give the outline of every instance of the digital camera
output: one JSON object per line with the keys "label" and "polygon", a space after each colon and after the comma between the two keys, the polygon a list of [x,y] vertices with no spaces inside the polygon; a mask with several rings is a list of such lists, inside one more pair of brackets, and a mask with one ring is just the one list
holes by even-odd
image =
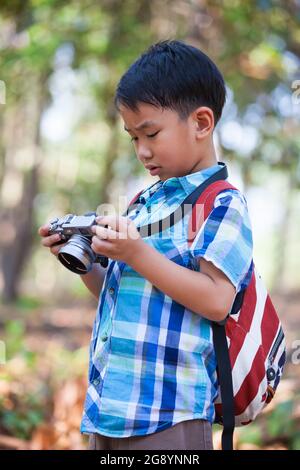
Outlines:
{"label": "digital camera", "polygon": [[59,261],[68,269],[77,274],[87,274],[92,268],[93,263],[100,263],[103,267],[107,267],[108,263],[108,258],[104,256],[95,253],[91,247],[91,240],[94,235],[91,230],[92,226],[97,224],[95,220],[97,215],[94,211],[80,216],[72,214],[68,214],[60,218],[56,218],[50,221],[49,235],[57,234],[61,234],[61,240],[54,245],[67,244],[61,248],[58,254]]}

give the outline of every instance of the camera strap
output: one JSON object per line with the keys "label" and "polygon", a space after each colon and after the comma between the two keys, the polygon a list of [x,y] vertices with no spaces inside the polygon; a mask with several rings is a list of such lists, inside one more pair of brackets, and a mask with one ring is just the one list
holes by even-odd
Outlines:
{"label": "camera strap", "polygon": [[[226,180],[228,177],[228,172],[226,164],[222,162],[218,162],[220,169],[196,188],[192,193],[188,195],[177,209],[172,213],[166,217],[162,219],[149,224],[144,225],[137,228],[142,238],[151,236],[158,233],[163,232],[166,228],[170,228],[178,222],[193,209],[193,208],[200,196],[205,190],[209,186],[213,183],[220,180]],[[127,210],[125,215],[127,215],[134,207],[141,193],[139,193],[134,200],[130,205]]]}

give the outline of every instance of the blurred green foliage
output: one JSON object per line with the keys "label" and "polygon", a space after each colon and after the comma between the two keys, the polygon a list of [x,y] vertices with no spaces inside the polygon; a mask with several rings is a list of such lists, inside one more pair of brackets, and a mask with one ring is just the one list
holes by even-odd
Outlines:
{"label": "blurred green foliage", "polygon": [[[49,257],[43,252],[43,259],[36,267],[32,267],[32,252],[40,249],[37,228],[54,216],[70,212],[81,213],[95,209],[101,203],[116,203],[119,195],[132,194],[140,189],[145,172],[135,156],[130,141],[123,133],[113,102],[116,85],[127,68],[151,43],[168,38],[182,39],[206,51],[223,71],[228,88],[228,101],[222,119],[216,130],[222,156],[240,174],[245,193],[257,184],[261,187],[278,172],[285,187],[282,193],[284,208],[300,193],[300,144],[297,131],[300,113],[300,106],[292,102],[293,85],[299,74],[299,8],[294,1],[245,0],[200,2],[116,0],[33,0],[19,1],[1,1],[0,14],[0,78],[6,85],[6,103],[0,115],[0,186],[3,196],[2,216],[6,221],[3,259],[0,259],[3,276],[3,299],[10,302],[24,293],[29,296],[32,290],[38,290],[44,298],[57,290],[59,297],[62,293],[61,286],[69,283],[60,273],[55,281],[41,287],[42,270],[50,270]],[[278,240],[267,252],[263,246],[258,254],[269,284],[276,288],[284,283],[292,287],[294,276],[288,277],[287,226],[292,227],[295,222],[294,212],[284,210],[276,231]],[[20,222],[20,213],[24,213],[24,220]],[[8,235],[16,231],[16,237]],[[268,263],[270,257],[276,262]]]}
{"label": "blurred green foliage", "polygon": [[35,395],[32,396],[28,396],[23,399],[21,403],[16,403],[17,408],[14,410],[6,410],[1,403],[0,399],[0,406],[2,410],[0,413],[1,426],[10,434],[22,439],[29,439],[34,428],[38,426],[45,419],[41,406]]}
{"label": "blurred green foliage", "polygon": [[299,400],[299,393],[296,393],[294,397],[285,401],[279,402],[274,409],[270,412],[258,417],[256,421],[250,425],[243,427],[239,429],[239,442],[245,444],[249,443],[260,447],[265,445],[280,444],[291,450],[296,450],[300,448],[300,426],[299,417],[295,415],[295,409]]}

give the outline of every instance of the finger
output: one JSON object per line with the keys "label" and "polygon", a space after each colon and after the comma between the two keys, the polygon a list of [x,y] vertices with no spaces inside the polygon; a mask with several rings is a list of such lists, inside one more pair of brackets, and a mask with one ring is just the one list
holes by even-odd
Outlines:
{"label": "finger", "polygon": [[54,246],[50,247],[50,252],[57,257],[59,252],[61,249],[61,248],[65,246],[67,244],[62,244],[58,246]]}
{"label": "finger", "polygon": [[[45,237],[42,241],[42,245],[46,247],[50,247],[54,244],[56,243],[61,239],[59,234],[55,234],[50,236]],[[61,245],[60,246],[61,248]]]}
{"label": "finger", "polygon": [[118,232],[109,228],[105,228],[101,226],[94,226],[93,229],[93,233],[95,233],[99,238],[104,239],[111,239],[109,240],[117,239],[118,237]]}
{"label": "finger", "polygon": [[51,225],[47,224],[42,226],[38,229],[38,234],[43,237],[47,236],[50,228],[50,226]]}
{"label": "finger", "polygon": [[107,248],[111,246],[110,242],[106,240],[100,240],[97,236],[93,236],[95,237],[92,237],[92,242],[91,247],[94,252],[98,254],[103,254],[103,255],[107,254]]}
{"label": "finger", "polygon": [[125,231],[131,219],[121,216],[104,216],[102,217],[97,217],[96,220],[97,224],[102,226],[109,225],[113,230],[118,231]]}
{"label": "finger", "polygon": [[57,246],[54,246],[50,247],[50,252],[56,256],[58,256],[59,251],[65,246],[66,246],[67,243],[63,243],[65,244],[61,244]]}

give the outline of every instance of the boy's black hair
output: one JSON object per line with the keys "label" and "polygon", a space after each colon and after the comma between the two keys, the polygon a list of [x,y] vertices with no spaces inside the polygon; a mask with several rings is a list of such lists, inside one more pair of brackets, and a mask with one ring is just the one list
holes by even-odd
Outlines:
{"label": "boy's black hair", "polygon": [[154,44],[135,61],[121,78],[117,87],[115,97],[115,104],[118,111],[121,104],[137,112],[140,102],[163,108],[168,108],[177,112],[182,120],[186,120],[192,111],[201,106],[206,106],[212,109],[216,125],[221,116],[226,96],[225,82],[222,75],[212,60],[205,54],[197,48],[177,40],[165,40]]}

